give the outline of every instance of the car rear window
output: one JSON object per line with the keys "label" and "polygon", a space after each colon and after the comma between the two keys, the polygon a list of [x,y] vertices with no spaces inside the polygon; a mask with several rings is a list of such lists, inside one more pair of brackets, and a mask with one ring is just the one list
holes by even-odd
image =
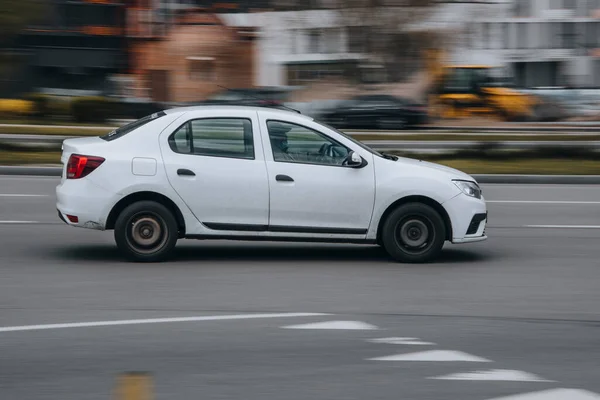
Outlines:
{"label": "car rear window", "polygon": [[121,137],[135,130],[148,123],[166,115],[165,111],[161,111],[144,117],[135,121],[129,123],[112,131],[105,135],[100,137],[107,141],[111,141]]}

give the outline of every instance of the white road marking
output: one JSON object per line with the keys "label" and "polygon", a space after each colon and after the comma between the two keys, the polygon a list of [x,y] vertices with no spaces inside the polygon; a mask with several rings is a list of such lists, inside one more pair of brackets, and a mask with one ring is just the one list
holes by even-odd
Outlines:
{"label": "white road marking", "polygon": [[518,204],[600,204],[600,201],[537,201],[539,200],[533,201],[511,200],[486,200],[486,203],[495,203]]}
{"label": "white road marking", "polygon": [[600,225],[525,225],[522,227],[531,228],[539,228],[560,229],[600,229]]}
{"label": "white road marking", "polygon": [[378,329],[378,327],[364,322],[358,321],[329,321],[325,322],[285,326],[280,328],[285,329],[306,329],[329,330],[373,330]]}
{"label": "white road marking", "polygon": [[203,316],[143,319],[86,322],[53,324],[16,326],[6,327],[0,327],[0,332],[29,331],[40,330],[76,328],[110,326],[148,324],[190,322],[228,320],[260,319],[271,318],[302,317],[320,316],[331,315],[323,313],[268,313],[266,314],[248,314]]}
{"label": "white road marking", "polygon": [[391,337],[387,338],[368,339],[367,341],[374,343],[390,344],[399,345],[435,345],[435,343],[422,341],[418,338],[396,337]]}
{"label": "white road marking", "polygon": [[42,194],[0,194],[0,197],[47,197],[50,195]]}
{"label": "white road marking", "polygon": [[411,353],[407,353],[381,357],[373,358],[369,360],[380,361],[416,361],[439,362],[490,362],[492,361],[459,351],[441,350],[433,350],[431,351],[427,351]]}
{"label": "white road marking", "polygon": [[0,220],[0,224],[36,224],[41,223],[38,221],[29,221],[5,220],[4,221]]}
{"label": "white road marking", "polygon": [[568,389],[561,388],[557,389],[553,389],[541,391],[495,398],[487,400],[600,400],[600,395],[589,391],[576,389]]}
{"label": "white road marking", "polygon": [[523,371],[495,369],[495,370],[478,371],[463,373],[459,373],[436,377],[432,377],[427,379],[446,380],[457,380],[480,381],[505,381],[528,382],[554,382],[552,381],[543,379],[535,375]]}

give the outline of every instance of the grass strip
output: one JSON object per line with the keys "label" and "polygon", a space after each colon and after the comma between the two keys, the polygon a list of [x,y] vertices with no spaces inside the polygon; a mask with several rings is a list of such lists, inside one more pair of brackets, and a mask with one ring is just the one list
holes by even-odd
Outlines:
{"label": "grass strip", "polygon": [[17,165],[40,164],[54,164],[59,165],[60,163],[61,153],[49,151],[48,152],[30,151],[24,151],[14,152],[0,151],[0,165]]}
{"label": "grass strip", "polygon": [[470,159],[439,159],[431,161],[457,169],[470,174],[512,174],[557,175],[600,175],[600,160],[557,159],[539,159],[517,160],[492,160]]}

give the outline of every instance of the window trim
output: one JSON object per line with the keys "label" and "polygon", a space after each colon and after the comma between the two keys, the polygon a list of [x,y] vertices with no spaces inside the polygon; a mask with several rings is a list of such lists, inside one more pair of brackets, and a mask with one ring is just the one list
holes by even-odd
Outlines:
{"label": "window trim", "polygon": [[[173,153],[187,156],[206,157],[223,158],[245,160],[256,160],[256,148],[254,134],[255,136],[255,131],[253,127],[253,120],[249,117],[231,117],[233,116],[217,117],[212,116],[208,117],[193,118],[184,122],[171,132],[167,138],[167,142],[170,149]],[[206,120],[225,120],[244,120],[250,122],[252,146],[252,154],[248,156],[235,156],[211,154],[197,154],[193,153],[194,149],[193,145],[194,141],[193,136],[193,132],[191,124],[193,121]],[[186,125],[187,123],[190,136],[190,153],[183,153],[175,150],[172,144],[174,140],[174,136],[180,129]],[[244,145],[246,145],[246,141],[244,137]]]}
{"label": "window trim", "polygon": [[[326,134],[315,129],[311,128],[299,123],[275,119],[266,119],[265,121],[266,129],[267,127],[268,142],[271,149],[271,154],[273,158],[273,162],[282,163],[294,164],[311,165],[327,167],[348,168],[352,167],[341,165],[331,164],[315,163],[299,161],[284,161],[276,160],[274,155],[273,148],[269,131],[268,123],[273,122],[284,123],[294,125],[308,130],[316,133],[321,136],[323,136],[329,140],[342,147],[348,150],[348,153],[352,151],[355,152],[354,150],[343,144]],[[366,164],[367,161],[361,156]]]}
{"label": "window trim", "polygon": [[150,114],[119,127],[104,135],[100,136],[100,138],[108,142],[121,138],[141,128],[146,125],[155,121],[167,115],[165,111],[161,109],[161,111]]}

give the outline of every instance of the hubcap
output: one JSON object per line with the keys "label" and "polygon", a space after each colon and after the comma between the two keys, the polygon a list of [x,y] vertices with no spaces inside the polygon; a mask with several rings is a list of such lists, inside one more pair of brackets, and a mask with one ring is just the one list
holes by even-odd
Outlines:
{"label": "hubcap", "polygon": [[166,241],[167,237],[166,233],[163,227],[162,221],[157,217],[153,215],[145,215],[132,218],[127,237],[130,244],[137,251],[141,253],[150,253],[163,246]]}
{"label": "hubcap", "polygon": [[406,252],[414,254],[420,254],[426,251],[432,245],[435,234],[433,227],[429,220],[423,216],[409,216],[398,223],[395,234],[398,245],[403,248]]}
{"label": "hubcap", "polygon": [[416,219],[412,219],[407,221],[401,226],[400,231],[401,238],[403,243],[410,247],[416,248],[421,246],[426,243],[429,236],[429,230],[425,223],[420,220]]}

